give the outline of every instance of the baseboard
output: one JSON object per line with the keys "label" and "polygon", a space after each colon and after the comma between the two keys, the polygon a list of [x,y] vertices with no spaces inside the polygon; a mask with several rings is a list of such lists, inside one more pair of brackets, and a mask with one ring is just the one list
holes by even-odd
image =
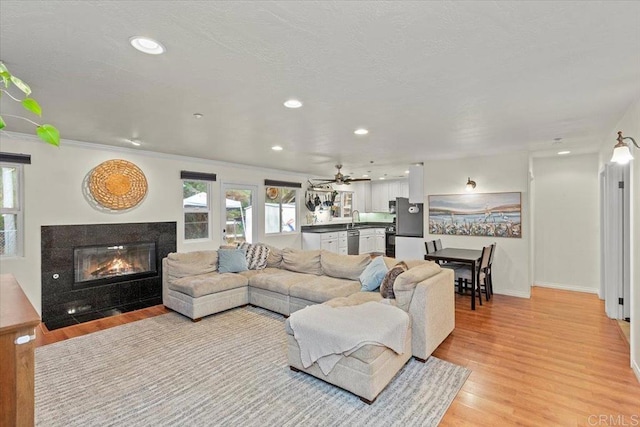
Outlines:
{"label": "baseboard", "polygon": [[633,370],[638,381],[639,383],[640,381],[640,366],[635,362],[637,361],[632,360],[631,363],[632,370]]}
{"label": "baseboard", "polygon": [[569,285],[547,282],[543,282],[535,281],[534,286],[564,290],[579,292],[598,294],[599,290],[598,288],[585,287]]}
{"label": "baseboard", "polygon": [[494,289],[494,293],[496,294],[524,298],[529,299],[531,296],[530,292],[525,292],[518,290],[514,290],[508,289],[499,291]]}

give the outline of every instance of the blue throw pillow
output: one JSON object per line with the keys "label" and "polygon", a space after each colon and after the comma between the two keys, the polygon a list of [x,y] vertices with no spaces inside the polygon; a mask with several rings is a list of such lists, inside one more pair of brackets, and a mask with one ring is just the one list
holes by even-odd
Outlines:
{"label": "blue throw pillow", "polygon": [[388,270],[386,265],[382,256],[378,256],[372,260],[372,261],[365,269],[359,277],[361,284],[362,284],[361,291],[376,291],[380,286]]}
{"label": "blue throw pillow", "polygon": [[246,257],[246,252],[240,249],[218,249],[218,260],[219,264],[218,269],[219,273],[234,273],[248,270],[248,267]]}

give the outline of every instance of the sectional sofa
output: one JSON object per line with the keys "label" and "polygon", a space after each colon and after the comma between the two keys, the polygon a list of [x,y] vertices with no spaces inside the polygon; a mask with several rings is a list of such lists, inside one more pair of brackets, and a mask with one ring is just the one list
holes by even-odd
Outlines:
{"label": "sectional sofa", "polygon": [[[394,305],[408,313],[410,318],[410,330],[407,336],[406,352],[402,355],[370,345],[365,346],[337,365],[331,377],[318,373],[315,364],[308,369],[302,366],[296,341],[287,322],[289,364],[293,369],[304,371],[356,394],[369,404],[411,356],[424,362],[438,346],[454,329],[454,279],[452,270],[442,268],[431,261],[407,260],[408,270],[398,276],[393,285],[396,300],[384,300],[379,292],[362,292],[358,278],[371,261],[370,255],[339,255],[325,250],[301,250],[286,248],[282,250],[270,247],[265,269],[240,271],[236,273],[220,273],[217,267],[218,251],[201,251],[185,253],[171,253],[163,261],[163,302],[165,306],[196,321],[205,316],[248,304],[261,307],[287,316],[309,305],[325,303],[333,307],[356,305],[372,301],[380,301]],[[399,260],[384,257],[385,264],[390,268]]]}

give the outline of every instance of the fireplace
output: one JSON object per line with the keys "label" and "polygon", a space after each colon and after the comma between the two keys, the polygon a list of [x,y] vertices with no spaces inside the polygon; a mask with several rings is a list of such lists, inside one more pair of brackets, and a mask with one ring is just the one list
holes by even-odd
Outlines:
{"label": "fireplace", "polygon": [[157,275],[156,260],[156,242],[140,242],[132,243],[108,245],[96,245],[74,248],[74,289],[81,289],[87,287],[132,280]]}
{"label": "fireplace", "polygon": [[162,303],[162,259],[176,250],[176,222],[164,222],[90,224],[41,226],[41,235],[42,319],[49,330],[89,321]]}

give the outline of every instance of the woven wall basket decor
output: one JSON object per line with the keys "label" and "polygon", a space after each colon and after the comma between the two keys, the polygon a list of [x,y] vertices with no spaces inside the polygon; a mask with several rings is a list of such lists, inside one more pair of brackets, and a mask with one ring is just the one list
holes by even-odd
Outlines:
{"label": "woven wall basket decor", "polygon": [[145,196],[148,188],[146,178],[143,172],[134,164],[125,160],[116,159],[103,162],[94,168],[90,173],[88,185],[90,193],[97,203],[108,209],[117,210],[125,210],[134,207],[140,203]]}

